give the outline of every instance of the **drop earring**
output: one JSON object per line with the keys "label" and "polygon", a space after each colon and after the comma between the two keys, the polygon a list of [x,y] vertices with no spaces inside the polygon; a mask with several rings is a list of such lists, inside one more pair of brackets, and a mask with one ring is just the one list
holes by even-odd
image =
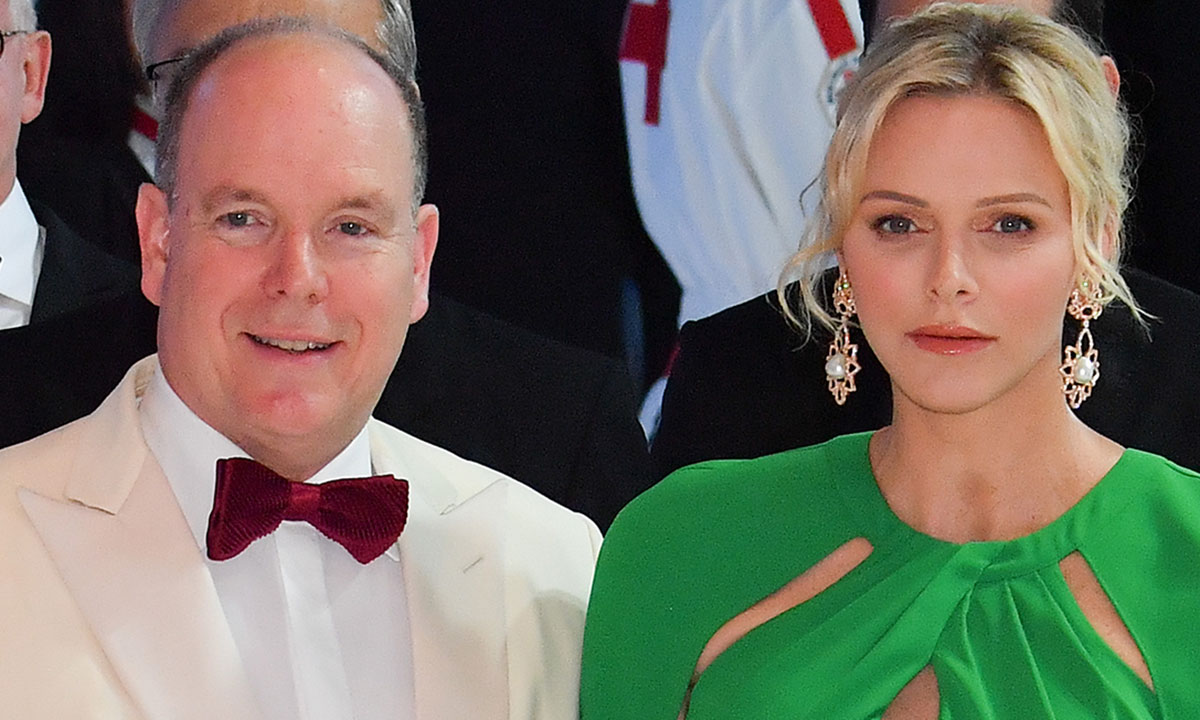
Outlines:
{"label": "drop earring", "polygon": [[854,377],[861,369],[857,359],[857,345],[850,342],[849,326],[851,317],[856,311],[851,285],[845,271],[841,270],[832,295],[833,307],[839,318],[839,325],[830,344],[825,364],[825,371],[829,390],[838,406],[845,404],[848,394],[856,390]]}
{"label": "drop earring", "polygon": [[1089,397],[1100,376],[1098,353],[1089,326],[1091,321],[1099,317],[1103,309],[1101,292],[1088,280],[1084,280],[1072,291],[1067,309],[1069,315],[1082,323],[1074,345],[1068,345],[1064,351],[1064,361],[1060,368],[1063,392],[1071,408],[1076,409]]}

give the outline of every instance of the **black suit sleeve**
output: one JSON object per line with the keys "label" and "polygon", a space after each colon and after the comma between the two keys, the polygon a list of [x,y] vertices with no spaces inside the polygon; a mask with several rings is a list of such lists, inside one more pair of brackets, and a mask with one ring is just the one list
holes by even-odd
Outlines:
{"label": "black suit sleeve", "polygon": [[650,484],[648,452],[635,413],[630,380],[617,361],[535,335],[446,298],[434,295],[427,316],[411,328],[399,361],[375,410],[376,417],[435,445],[509,475],[562,504],[591,517],[603,530],[630,499]]}
{"label": "black suit sleeve", "polygon": [[797,414],[805,411],[803,398],[793,397],[802,383],[791,349],[800,344],[774,306],[764,296],[711,317],[685,324],[680,333],[679,350],[666,388],[659,429],[651,449],[655,472],[661,477],[682,466],[710,459],[755,457],[791,447],[792,438],[786,426],[796,424]]}
{"label": "black suit sleeve", "polygon": [[568,475],[571,481],[565,489],[565,505],[578,510],[593,519],[602,530],[606,530],[619,511],[635,497],[650,486],[654,480],[644,434],[634,412],[636,404],[630,379],[615,362],[609,369],[595,396],[591,411],[585,419],[586,427],[578,454]]}
{"label": "black suit sleeve", "polygon": [[829,334],[818,330],[808,342],[785,318],[772,292],[687,325],[681,330],[679,351],[666,389],[659,429],[651,449],[655,472],[661,477],[680,467],[705,460],[728,458],[751,458],[822,442],[838,435],[879,428],[891,421],[891,382],[857,329],[851,337],[859,346],[858,358],[862,367],[856,378],[858,389],[842,407],[835,404],[827,389],[824,368]]}

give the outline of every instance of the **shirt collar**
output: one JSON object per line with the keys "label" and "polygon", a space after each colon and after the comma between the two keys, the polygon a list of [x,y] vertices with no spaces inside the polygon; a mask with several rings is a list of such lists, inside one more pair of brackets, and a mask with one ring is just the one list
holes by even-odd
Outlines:
{"label": "shirt collar", "polygon": [[40,262],[38,247],[40,229],[19,182],[15,180],[12,189],[0,206],[0,294],[28,306],[32,306]]}
{"label": "shirt collar", "polygon": [[[162,468],[199,547],[205,550],[208,519],[213,504],[216,460],[224,458],[251,456],[204,422],[182,401],[164,378],[161,368],[157,368],[141,400],[139,411],[143,434],[152,453]],[[307,482],[320,483],[340,478],[372,475],[368,434],[365,425],[346,448]]]}

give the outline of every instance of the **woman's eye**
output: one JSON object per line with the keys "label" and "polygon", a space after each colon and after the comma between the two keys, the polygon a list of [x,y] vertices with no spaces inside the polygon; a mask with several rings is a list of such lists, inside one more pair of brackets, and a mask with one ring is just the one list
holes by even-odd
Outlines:
{"label": "woman's eye", "polygon": [[904,234],[911,233],[916,231],[916,225],[914,221],[907,217],[896,215],[889,215],[877,219],[872,225],[873,229],[880,233],[889,234]]}
{"label": "woman's eye", "polygon": [[997,220],[992,227],[992,231],[1002,233],[1021,233],[1030,231],[1034,229],[1033,223],[1028,219],[1020,216],[1012,215],[1008,215]]}

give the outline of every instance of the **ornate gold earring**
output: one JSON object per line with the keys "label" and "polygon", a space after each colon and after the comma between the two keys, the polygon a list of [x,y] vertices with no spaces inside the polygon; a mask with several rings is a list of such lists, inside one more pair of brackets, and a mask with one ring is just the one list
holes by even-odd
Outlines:
{"label": "ornate gold earring", "polygon": [[839,325],[830,344],[825,365],[828,387],[837,405],[843,405],[849,393],[856,390],[854,376],[861,370],[857,358],[857,345],[850,342],[849,326],[851,317],[856,311],[851,285],[845,271],[841,270],[832,295],[833,307],[839,318]]}
{"label": "ornate gold earring", "polygon": [[1064,353],[1064,361],[1060,368],[1063,392],[1071,408],[1076,409],[1089,397],[1100,376],[1098,354],[1089,328],[1090,322],[1100,316],[1103,310],[1101,290],[1093,287],[1090,281],[1083,279],[1071,294],[1067,310],[1070,315],[1082,323],[1075,344],[1066,346]]}

